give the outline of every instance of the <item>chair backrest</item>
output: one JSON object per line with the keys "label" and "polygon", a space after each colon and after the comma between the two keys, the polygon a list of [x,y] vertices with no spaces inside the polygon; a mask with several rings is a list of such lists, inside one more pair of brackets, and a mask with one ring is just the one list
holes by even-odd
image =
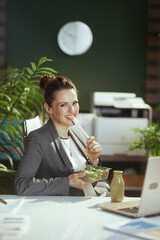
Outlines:
{"label": "chair backrest", "polygon": [[24,149],[26,145],[26,138],[30,132],[37,129],[41,127],[41,122],[39,116],[35,116],[37,117],[31,119],[27,119],[23,121],[22,122],[23,137]]}

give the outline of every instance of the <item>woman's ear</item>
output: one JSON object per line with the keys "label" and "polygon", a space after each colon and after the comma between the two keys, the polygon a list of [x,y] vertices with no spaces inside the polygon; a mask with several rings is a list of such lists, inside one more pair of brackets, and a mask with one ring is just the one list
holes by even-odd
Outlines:
{"label": "woman's ear", "polygon": [[44,107],[47,113],[50,114],[52,113],[52,109],[49,107],[47,103],[44,103]]}

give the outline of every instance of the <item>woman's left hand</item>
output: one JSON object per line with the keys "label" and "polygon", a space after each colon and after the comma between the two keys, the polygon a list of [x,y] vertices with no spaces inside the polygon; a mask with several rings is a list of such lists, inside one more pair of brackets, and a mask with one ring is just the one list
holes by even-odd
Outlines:
{"label": "woman's left hand", "polygon": [[97,159],[102,151],[102,149],[99,143],[95,141],[95,137],[93,136],[92,136],[88,138],[88,142],[86,147],[87,149],[88,156],[91,162],[94,164],[94,163]]}

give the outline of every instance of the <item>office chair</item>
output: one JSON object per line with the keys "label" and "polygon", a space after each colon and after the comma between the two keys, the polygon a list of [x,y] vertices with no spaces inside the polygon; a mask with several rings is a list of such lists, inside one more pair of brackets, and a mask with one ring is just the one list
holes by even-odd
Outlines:
{"label": "office chair", "polygon": [[37,129],[41,127],[41,122],[39,116],[34,117],[36,118],[29,119],[22,121],[23,138],[24,148],[25,150],[26,142],[26,138],[30,132]]}

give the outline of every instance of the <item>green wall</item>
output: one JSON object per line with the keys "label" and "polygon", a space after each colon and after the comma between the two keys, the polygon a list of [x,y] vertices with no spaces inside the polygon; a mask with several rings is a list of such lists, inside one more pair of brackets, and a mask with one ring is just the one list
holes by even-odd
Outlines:
{"label": "green wall", "polygon": [[[134,92],[140,97],[144,97],[145,89],[146,42],[146,31],[147,1],[143,0],[80,0],[44,0],[7,0],[7,10],[6,59],[7,63],[20,68],[29,65],[31,61],[36,61],[43,56],[47,56],[55,61],[50,65],[58,71],[58,75],[65,75],[72,79],[79,91],[80,99],[80,107],[81,111],[89,111],[90,107],[90,99],[92,91],[107,91],[130,92]],[[61,26],[67,22],[76,20],[83,21],[91,27],[94,37],[92,46],[87,53],[80,56],[72,57],[64,54],[59,48],[57,44],[57,34]]]}

